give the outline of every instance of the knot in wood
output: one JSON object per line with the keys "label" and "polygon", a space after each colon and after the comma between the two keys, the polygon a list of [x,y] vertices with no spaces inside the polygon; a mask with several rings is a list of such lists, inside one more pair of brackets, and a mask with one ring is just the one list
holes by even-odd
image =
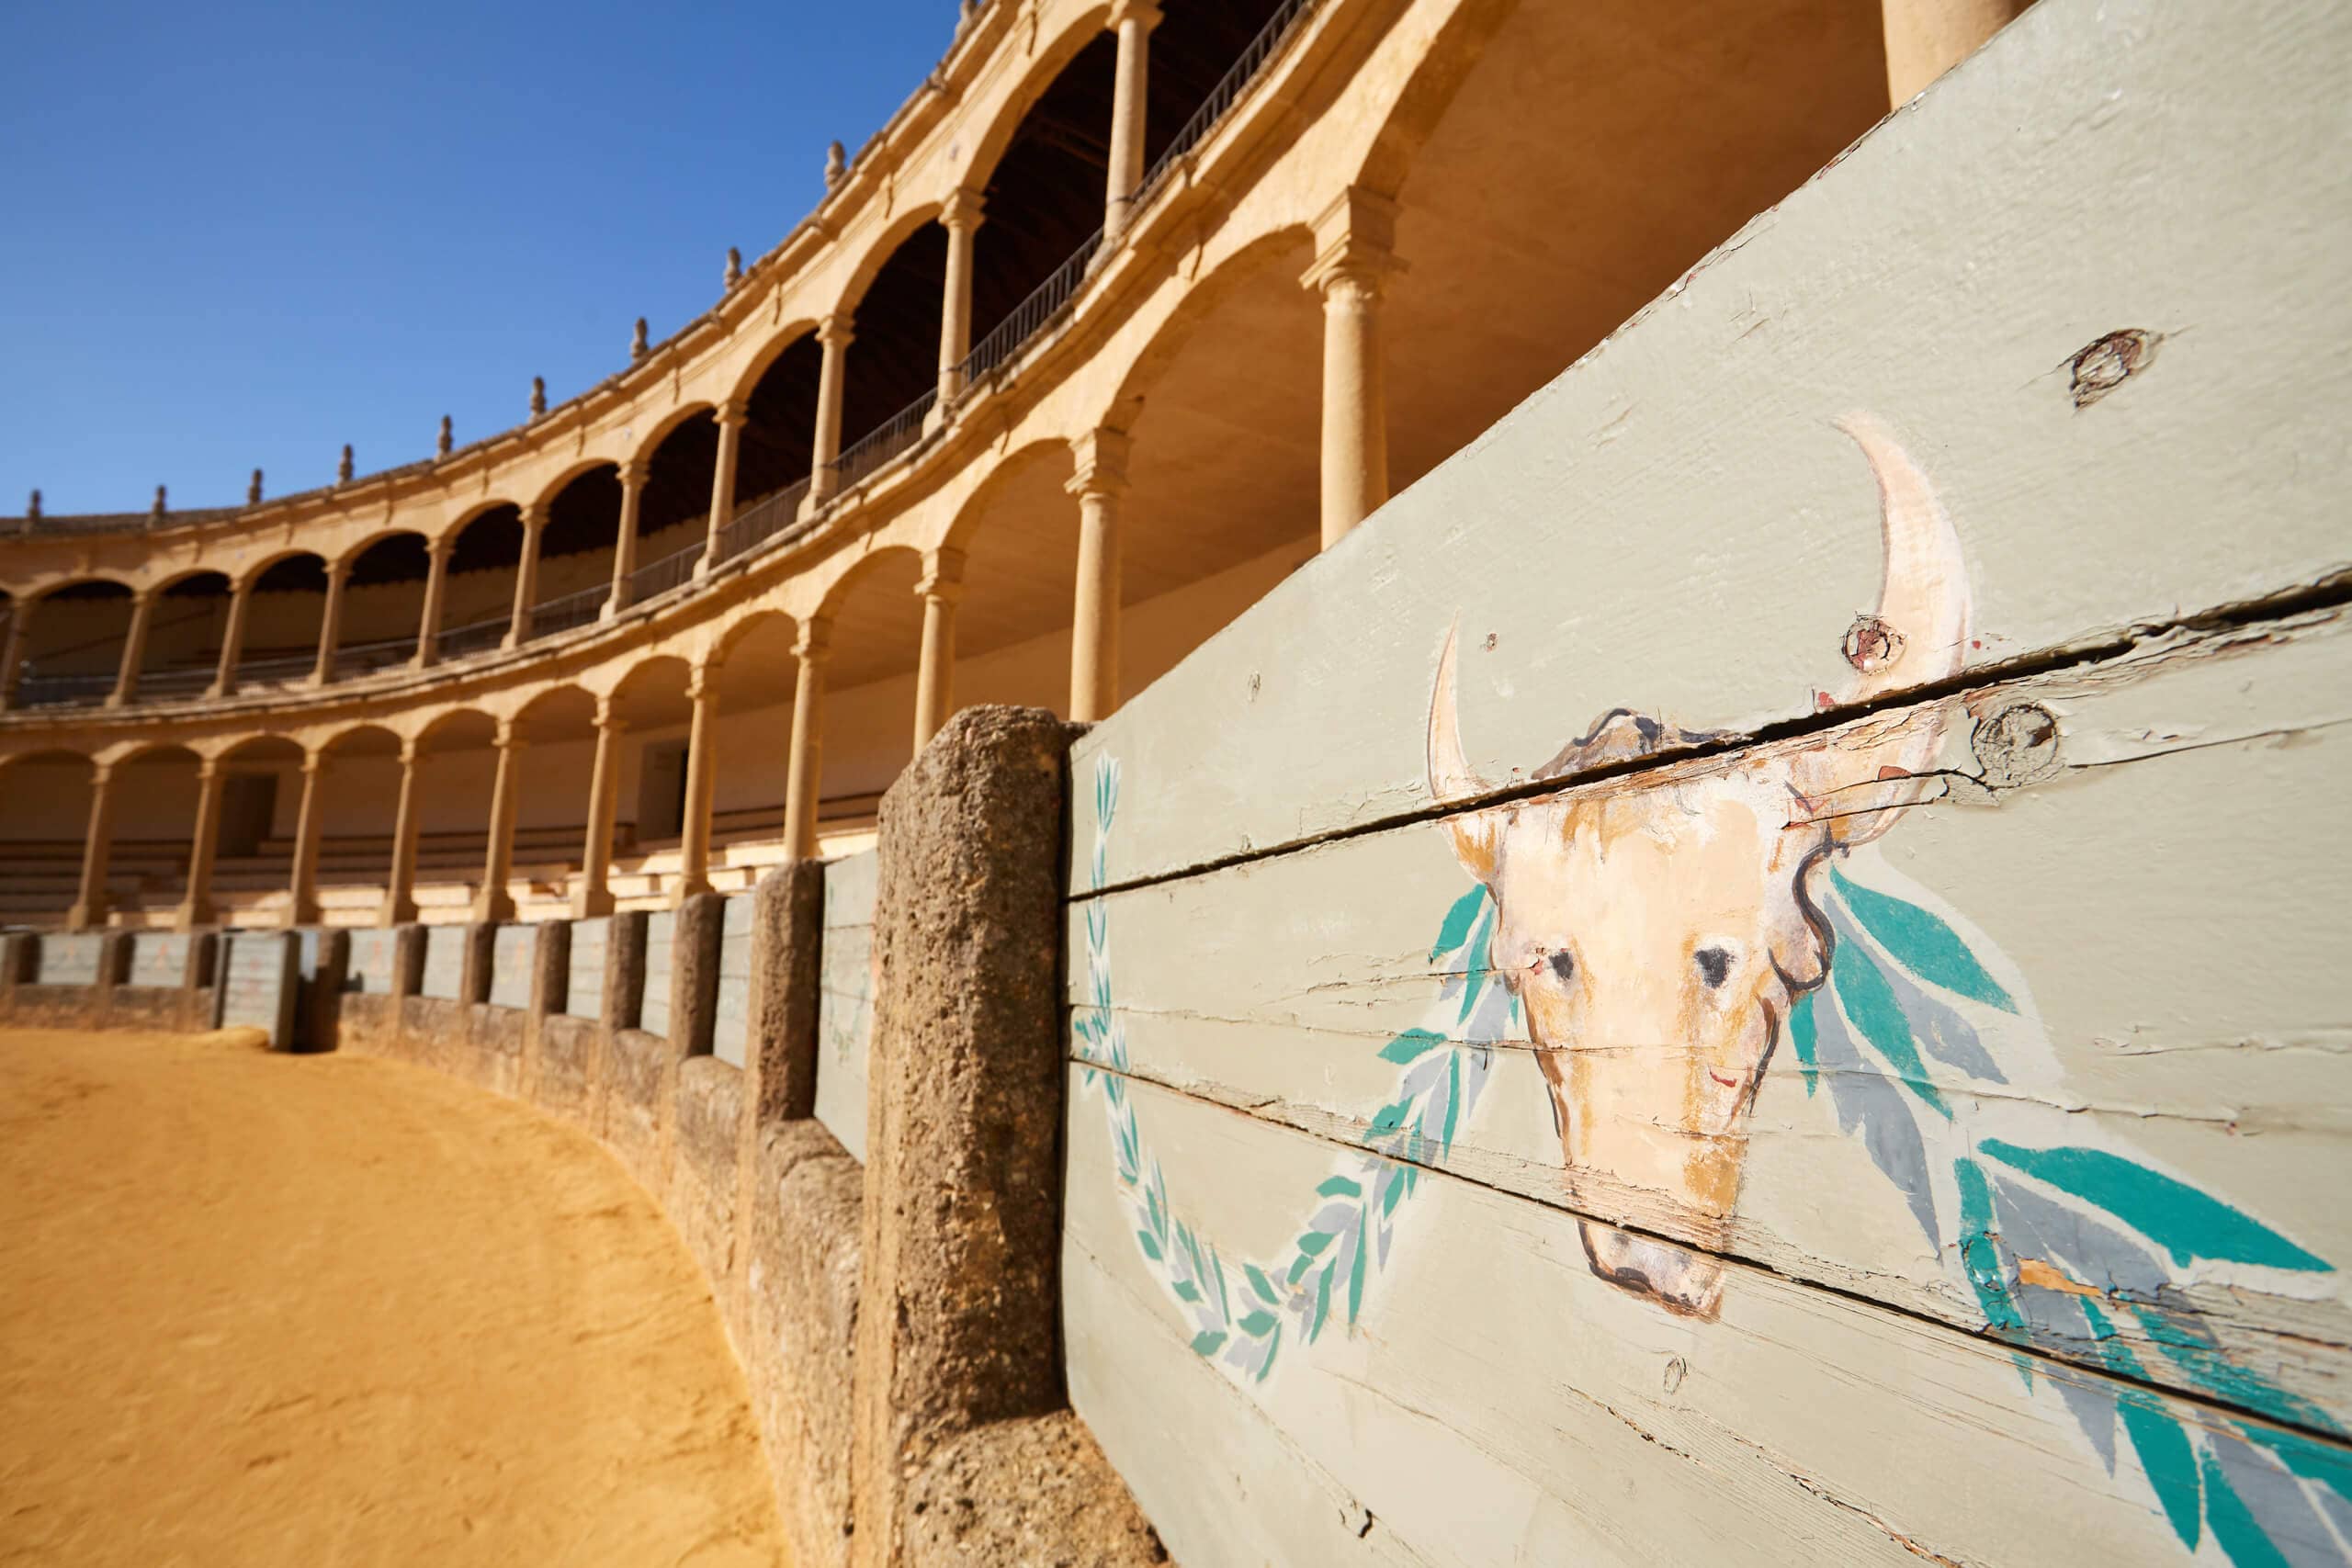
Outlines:
{"label": "knot in wood", "polygon": [[2005,707],[1979,721],[1972,734],[1972,751],[1979,766],[1982,782],[1994,788],[2013,788],[2036,782],[2055,771],[2059,758],[2059,724],[2054,715],[2037,703],[2018,703]]}

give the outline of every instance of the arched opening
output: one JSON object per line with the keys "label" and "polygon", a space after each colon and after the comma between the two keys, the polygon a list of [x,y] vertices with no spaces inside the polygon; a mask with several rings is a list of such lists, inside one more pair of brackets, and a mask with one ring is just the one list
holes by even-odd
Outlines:
{"label": "arched opening", "polygon": [[595,751],[594,700],[585,690],[566,685],[542,691],[516,716],[515,729],[526,744],[518,756],[515,777],[517,805],[508,886],[518,920],[564,919],[583,850]]}
{"label": "arched opening", "polygon": [[705,549],[716,468],[718,430],[714,415],[704,411],[684,418],[665,434],[648,458],[639,513],[636,561],[625,602],[633,604],[688,582]]}
{"label": "arched opening", "polygon": [[923,610],[918,592],[922,558],[913,550],[900,547],[878,551],[837,585],[829,598],[830,651],[824,669],[823,734],[817,818],[820,850],[848,835],[872,832],[881,795],[910,760]]}
{"label": "arched opening", "polygon": [[999,463],[959,516],[952,542],[965,552],[962,598],[956,611],[956,662],[950,676],[956,706],[991,703],[1042,706],[1066,716],[1069,710],[1070,643],[1080,525],[1078,505],[1064,489],[1072,468],[1068,446],[1053,441],[1013,452]]}
{"label": "arched opening", "polygon": [[236,675],[240,687],[281,686],[299,682],[315,673],[329,580],[324,561],[316,554],[305,552],[283,558],[262,572],[250,590],[244,633]]}
{"label": "arched opening", "polygon": [[650,659],[631,670],[610,698],[614,716],[626,726],[626,740],[617,772],[616,826],[610,889],[619,908],[667,908],[680,867],[680,840],[687,807],[691,705],[687,695],[688,668],[684,659],[663,656]]}
{"label": "arched opening", "polygon": [[714,887],[726,891],[748,886],[762,867],[781,857],[797,664],[793,650],[797,627],[789,616],[773,611],[757,614],[734,628],[714,675],[718,698],[713,734],[715,765],[708,875]]}
{"label": "arched opening", "polygon": [[915,445],[937,395],[947,234],[937,222],[925,222],[901,240],[853,307],[856,335],[844,362],[842,447],[834,465],[837,490],[854,485]]}
{"label": "arched opening", "polygon": [[0,837],[0,927],[55,927],[62,924],[76,897],[91,807],[94,770],[90,759],[81,753],[59,750],[27,754],[0,762],[0,798],[8,805]]}
{"label": "arched opening", "polygon": [[401,779],[399,737],[372,724],[340,732],[322,748],[321,761],[326,772],[321,781],[319,822],[320,850],[315,883],[319,924],[337,926],[371,926],[379,917],[384,897]]}
{"label": "arched opening", "polygon": [[133,590],[112,581],[92,580],[64,584],[26,605],[27,625],[15,701],[21,707],[103,703],[116,685],[135,604]]}
{"label": "arched opening", "polygon": [[622,507],[622,489],[616,466],[606,462],[574,476],[550,500],[540,540],[535,600],[530,614],[526,640],[551,636],[597,620],[609,595]]}
{"label": "arched opening", "polygon": [[218,922],[225,926],[253,927],[282,923],[290,894],[293,836],[300,802],[303,748],[282,737],[262,737],[233,746],[218,760],[220,799],[214,863],[209,891]]}
{"label": "arched opening", "polygon": [[501,502],[463,524],[452,543],[445,570],[441,627],[436,642],[437,658],[460,658],[499,647],[511,627],[516,573],[520,566],[525,535],[518,506]]}
{"label": "arched opening", "polygon": [[417,533],[401,533],[377,540],[352,560],[341,610],[340,636],[332,669],[337,678],[367,673],[408,663],[415,657],[425,587],[431,570],[426,536]]}
{"label": "arched opening", "polygon": [[172,924],[186,893],[198,788],[197,755],[182,746],[162,746],[142,751],[114,765],[108,793],[107,924],[133,929]]}
{"label": "arched opening", "polygon": [[137,688],[141,700],[192,696],[207,692],[216,677],[221,643],[232,601],[232,584],[224,573],[208,570],[184,577],[164,588],[151,616]]}
{"label": "arched opening", "polygon": [[719,542],[721,561],[741,555],[789,527],[808,488],[822,351],[813,334],[802,333],[780,351],[762,373],[745,401],[745,423],[741,434],[731,516]]}
{"label": "arched opening", "polygon": [[420,922],[448,924],[468,920],[486,863],[488,831],[496,764],[495,723],[488,715],[462,709],[435,721],[418,738],[414,795],[418,840],[413,892]]}

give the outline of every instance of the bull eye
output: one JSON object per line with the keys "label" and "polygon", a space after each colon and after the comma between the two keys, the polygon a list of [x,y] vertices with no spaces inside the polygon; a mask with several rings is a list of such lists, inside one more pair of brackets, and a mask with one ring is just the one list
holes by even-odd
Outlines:
{"label": "bull eye", "polygon": [[1693,957],[1706,985],[1711,988],[1720,987],[1727,977],[1731,964],[1730,954],[1721,947],[1711,946],[1697,951]]}
{"label": "bull eye", "polygon": [[1576,964],[1573,953],[1563,948],[1549,954],[1547,961],[1551,968],[1559,980],[1565,983],[1573,980],[1576,969]]}

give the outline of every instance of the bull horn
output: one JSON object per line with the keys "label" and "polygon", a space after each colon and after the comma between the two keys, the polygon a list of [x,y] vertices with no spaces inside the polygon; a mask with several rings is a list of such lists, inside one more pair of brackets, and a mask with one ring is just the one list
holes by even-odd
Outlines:
{"label": "bull horn", "polygon": [[1958,534],[1917,465],[1875,419],[1857,413],[1838,421],[1838,427],[1861,448],[1880,491],[1883,573],[1876,615],[1849,633],[1846,652],[1855,672],[1843,699],[1847,705],[1866,705],[1891,692],[1947,679],[1960,672],[1968,651],[1972,598]]}
{"label": "bull horn", "polygon": [[[1430,791],[1434,801],[1442,807],[1486,794],[1487,786],[1469,766],[1461,738],[1458,716],[1456,669],[1459,624],[1449,628],[1437,667],[1429,716],[1427,761]],[[1496,824],[1487,813],[1465,813],[1447,818],[1458,860],[1478,881],[1490,882],[1494,868]]]}

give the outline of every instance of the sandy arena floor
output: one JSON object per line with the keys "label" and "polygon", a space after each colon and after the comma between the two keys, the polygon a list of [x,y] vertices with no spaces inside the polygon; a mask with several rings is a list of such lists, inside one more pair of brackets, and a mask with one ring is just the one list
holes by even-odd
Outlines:
{"label": "sandy arena floor", "polygon": [[220,1037],[0,1032],[0,1562],[98,1564],[781,1564],[780,1531],[742,1382],[699,1273],[650,1200],[593,1141],[511,1103],[429,1072],[366,1058],[273,1056]]}

